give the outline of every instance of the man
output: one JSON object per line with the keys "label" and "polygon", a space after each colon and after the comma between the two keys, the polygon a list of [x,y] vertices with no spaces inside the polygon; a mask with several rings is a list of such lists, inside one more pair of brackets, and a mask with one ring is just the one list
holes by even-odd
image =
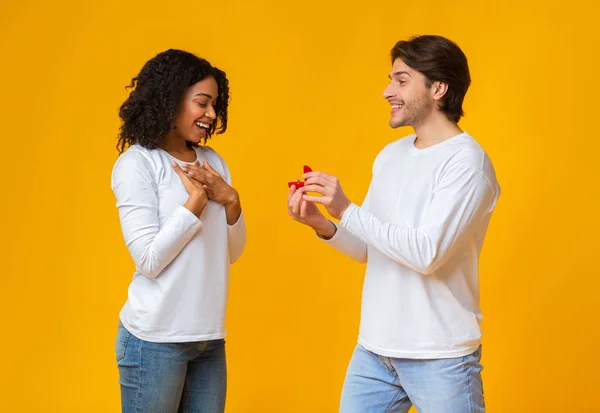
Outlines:
{"label": "man", "polygon": [[[477,142],[456,124],[463,114],[462,103],[471,81],[466,57],[457,45],[443,37],[426,35],[398,42],[391,51],[392,68],[384,95],[391,105],[390,127],[411,126],[416,133],[388,144],[375,159],[371,184],[361,207],[351,202],[344,194],[337,178],[322,172],[309,172],[304,175],[305,185],[298,189],[291,187],[288,197],[289,213],[295,220],[312,227],[323,240],[347,255],[367,265],[363,291],[360,332],[357,346],[349,365],[342,393],[340,412],[345,413],[407,412],[412,404],[421,413],[460,413],[485,411],[481,375],[481,341],[478,272],[479,257],[487,227],[500,193],[491,161]],[[330,215],[341,220],[337,225],[320,213],[315,203],[323,204]],[[306,192],[316,192],[321,196],[309,196]]]}

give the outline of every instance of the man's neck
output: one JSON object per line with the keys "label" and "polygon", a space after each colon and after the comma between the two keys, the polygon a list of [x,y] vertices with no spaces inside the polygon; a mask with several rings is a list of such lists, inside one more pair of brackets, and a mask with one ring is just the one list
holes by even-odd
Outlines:
{"label": "man's neck", "polygon": [[450,120],[442,113],[439,112],[429,117],[418,125],[414,126],[415,133],[417,136],[415,143],[416,148],[423,149],[438,144],[453,137],[462,133],[463,132],[456,123]]}

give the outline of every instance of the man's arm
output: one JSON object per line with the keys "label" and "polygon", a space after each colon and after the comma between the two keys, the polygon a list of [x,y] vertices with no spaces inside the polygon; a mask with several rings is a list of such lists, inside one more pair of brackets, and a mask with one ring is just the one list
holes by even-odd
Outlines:
{"label": "man's arm", "polygon": [[473,226],[479,223],[493,209],[497,196],[495,189],[481,170],[466,166],[455,168],[446,174],[433,196],[432,202],[428,207],[421,224],[417,229],[382,221],[370,212],[348,201],[342,192],[337,192],[331,188],[316,188],[321,183],[327,183],[316,178],[303,188],[306,191],[327,192],[321,197],[304,196],[305,200],[322,203],[330,211],[329,205],[333,205],[332,212],[342,213],[340,226],[361,240],[390,258],[414,270],[424,274],[431,274],[444,264],[472,231]]}

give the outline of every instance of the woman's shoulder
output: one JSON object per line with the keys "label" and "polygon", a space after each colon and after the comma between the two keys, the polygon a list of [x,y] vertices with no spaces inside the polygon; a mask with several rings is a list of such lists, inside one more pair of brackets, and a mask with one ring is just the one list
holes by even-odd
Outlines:
{"label": "woman's shoulder", "polygon": [[126,176],[137,175],[141,173],[146,174],[151,173],[155,169],[156,163],[154,150],[148,149],[136,144],[134,144],[121,154],[120,154],[113,167],[112,174],[113,181],[118,176]]}
{"label": "woman's shoulder", "polygon": [[215,149],[207,145],[201,145],[197,147],[198,150],[205,155],[212,156],[210,157],[216,158],[223,159],[217,152]]}
{"label": "woman's shoulder", "polygon": [[197,151],[198,149],[204,157],[209,160],[210,163],[216,163],[221,164],[226,167],[226,163],[223,157],[213,148],[209,146],[205,145],[202,145],[197,147]]}
{"label": "woman's shoulder", "polygon": [[224,177],[229,176],[229,170],[226,162],[222,156],[213,148],[206,145],[202,145],[197,148],[202,154],[205,159],[212,165],[214,169],[218,172]]}

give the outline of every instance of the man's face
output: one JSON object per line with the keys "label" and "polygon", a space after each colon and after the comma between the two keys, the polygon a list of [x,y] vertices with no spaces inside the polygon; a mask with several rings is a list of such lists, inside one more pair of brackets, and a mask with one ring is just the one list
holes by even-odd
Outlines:
{"label": "man's face", "polygon": [[383,96],[391,105],[391,114],[389,125],[393,128],[397,128],[403,126],[410,126],[415,127],[422,123],[436,106],[436,102],[433,98],[431,91],[431,87],[427,87],[427,79],[419,72],[411,68],[398,58],[394,61],[392,69],[389,76],[391,81],[384,91]]}

